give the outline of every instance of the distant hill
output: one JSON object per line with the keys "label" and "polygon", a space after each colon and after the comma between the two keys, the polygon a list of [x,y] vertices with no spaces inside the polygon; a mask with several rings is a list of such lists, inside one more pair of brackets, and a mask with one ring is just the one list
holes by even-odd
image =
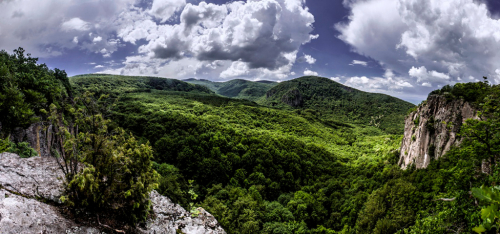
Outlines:
{"label": "distant hill", "polygon": [[288,81],[282,82],[269,90],[266,94],[266,98],[261,99],[258,103],[264,105],[282,108],[291,108],[300,111],[307,111],[321,119],[339,122],[359,123],[377,126],[387,132],[401,134],[403,128],[405,115],[414,105],[410,103],[388,95],[364,92],[341,84],[326,78],[307,76]]}
{"label": "distant hill", "polygon": [[213,93],[211,90],[204,86],[189,83],[173,79],[154,77],[132,76],[127,76],[103,74],[87,74],[83,75],[78,75],[69,78],[70,82],[75,89],[82,91],[87,90],[98,94],[103,93],[114,95],[118,95],[122,93],[137,92],[146,92],[149,90],[182,91],[190,92]]}
{"label": "distant hill", "polygon": [[264,96],[268,90],[277,85],[279,83],[272,81],[251,81],[239,79],[223,82],[213,82],[208,80],[191,78],[183,80],[184,81],[193,84],[203,85],[211,90],[216,93],[220,95],[233,98],[244,99],[255,101]]}
{"label": "distant hill", "polygon": [[190,78],[183,81],[172,79],[153,77],[129,76],[98,74],[76,75],[68,80],[78,92],[88,90],[97,94],[109,94],[114,97],[124,93],[151,92],[153,90],[191,92],[211,94],[210,99],[215,98],[214,94],[231,98],[244,99],[256,102],[261,105],[282,109],[294,110],[303,117],[320,121],[327,125],[338,126],[348,123],[369,125],[376,126],[388,133],[402,134],[405,114],[415,105],[388,95],[364,92],[343,85],[326,78],[309,76],[279,83],[270,81],[262,81],[256,82],[238,79],[225,82],[214,82],[207,80]]}

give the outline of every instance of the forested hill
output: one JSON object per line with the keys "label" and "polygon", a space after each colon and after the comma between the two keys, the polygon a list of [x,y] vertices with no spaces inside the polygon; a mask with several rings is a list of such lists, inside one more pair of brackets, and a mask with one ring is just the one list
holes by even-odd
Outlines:
{"label": "forested hill", "polygon": [[[431,159],[426,168],[416,170],[412,165],[403,171],[398,164],[402,135],[388,135],[380,129],[392,125],[396,132],[402,129],[397,121],[413,105],[386,95],[365,93],[323,78],[305,77],[278,84],[256,102],[219,96],[205,87],[171,79],[104,75],[84,75],[67,79],[65,71],[36,64],[37,59],[26,56],[21,48],[12,55],[0,50],[0,95],[0,152],[9,151],[26,157],[33,156],[39,141],[30,143],[10,138],[15,129],[29,127],[40,140],[50,135],[46,144],[62,163],[87,166],[84,170],[67,171],[69,167],[61,167],[66,175],[64,209],[88,214],[94,217],[101,211],[117,214],[129,223],[137,223],[150,215],[145,197],[158,184],[157,191],[196,214],[199,206],[215,216],[227,233],[305,233],[309,234],[338,233],[448,233],[495,232],[500,225],[499,153],[500,149],[500,87],[487,82],[450,85],[431,93],[430,99],[420,104],[420,110],[437,94],[444,104],[462,99],[478,109],[478,119],[469,119],[461,126],[443,118],[432,121],[446,127],[443,131],[456,131],[462,142],[436,160]],[[429,131],[440,131],[435,124],[424,124],[425,118],[414,117],[407,127],[410,141],[414,142],[423,128]],[[115,229],[124,227],[120,223],[110,222]],[[33,123],[45,126],[34,131]]]}
{"label": "forested hill", "polygon": [[149,92],[152,90],[179,91],[184,91],[188,92],[192,91],[210,94],[210,93],[214,93],[204,86],[194,84],[190,84],[179,80],[155,77],[131,76],[127,76],[103,74],[85,74],[71,77],[70,80],[73,86],[81,90],[89,91],[97,94],[101,94],[105,93],[114,96],[125,93],[136,92]]}
{"label": "forested hill", "polygon": [[197,84],[205,86],[214,92],[220,95],[232,98],[246,99],[250,100],[255,101],[264,96],[268,90],[277,85],[277,82],[269,81],[251,81],[239,79],[232,80],[224,82],[213,82],[208,80],[202,79],[197,79],[191,78],[183,80],[184,81],[193,84]]}
{"label": "forested hill", "polygon": [[100,74],[89,74],[75,76],[70,78],[72,84],[80,90],[85,90],[100,94],[109,94],[113,97],[123,93],[138,92],[148,92],[155,90],[190,92],[199,92],[207,94],[216,94],[227,97],[254,101],[261,105],[282,109],[297,110],[300,115],[319,120],[327,124],[337,125],[347,123],[370,125],[389,133],[401,134],[403,130],[404,117],[413,104],[387,95],[364,92],[348,87],[326,78],[316,77],[303,77],[280,83],[269,81],[260,81],[256,82],[238,79],[225,82],[214,82],[202,79],[187,79],[183,81],[172,79],[153,77],[127,76]]}
{"label": "forested hill", "polygon": [[335,121],[339,121],[364,124],[376,126],[389,133],[402,133],[404,118],[408,110],[415,106],[410,103],[388,95],[364,92],[341,84],[326,78],[307,76],[280,83],[268,91],[265,99],[261,99],[258,103],[264,105],[285,108],[303,109],[301,110],[311,109],[322,115],[320,119],[331,119]]}

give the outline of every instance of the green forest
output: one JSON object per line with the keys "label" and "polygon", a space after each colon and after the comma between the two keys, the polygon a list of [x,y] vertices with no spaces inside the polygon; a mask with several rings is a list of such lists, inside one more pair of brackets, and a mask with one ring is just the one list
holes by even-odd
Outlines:
{"label": "green forest", "polygon": [[[452,149],[440,159],[432,160],[427,168],[402,170],[398,164],[405,116],[416,107],[412,104],[387,95],[366,93],[321,77],[303,77],[281,83],[244,81],[238,80],[220,83],[190,79],[186,82],[173,79],[95,74],[80,75],[68,78],[63,70],[49,68],[19,48],[12,54],[0,51],[0,150],[31,156],[32,149],[22,142],[10,142],[10,134],[17,127],[24,128],[35,122],[45,121],[51,123],[61,144],[55,144],[53,153],[65,168],[66,191],[61,200],[68,206],[92,212],[102,209],[114,211],[126,223],[139,226],[150,214],[150,205],[145,195],[154,189],[189,210],[201,207],[213,214],[227,233],[329,233],[496,233],[500,227],[500,169],[497,165],[500,149],[500,86],[492,85],[487,81],[446,86],[429,95],[445,95],[448,100],[463,99],[473,104],[479,111],[479,119],[467,120],[460,130],[463,144]],[[482,162],[487,162],[490,168],[489,173],[481,173]]]}
{"label": "green forest", "polygon": [[267,91],[278,84],[277,82],[263,80],[254,82],[240,79],[237,79],[224,82],[213,82],[208,80],[191,78],[191,79],[182,80],[188,83],[194,84],[198,84],[208,88],[212,91],[218,94],[226,97],[256,101],[265,95]]}

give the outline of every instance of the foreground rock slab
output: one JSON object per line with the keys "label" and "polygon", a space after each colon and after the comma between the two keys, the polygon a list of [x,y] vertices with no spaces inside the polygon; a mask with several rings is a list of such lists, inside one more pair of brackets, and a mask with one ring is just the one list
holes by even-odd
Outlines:
{"label": "foreground rock slab", "polygon": [[225,232],[218,223],[214,216],[207,212],[202,208],[197,208],[198,214],[194,215],[187,211],[179,205],[174,203],[168,198],[159,194],[155,190],[149,195],[152,202],[153,210],[156,216],[155,220],[148,220],[147,224],[145,229],[138,229],[138,232],[143,233],[148,233],[152,234],[157,233],[179,233],[178,230],[183,233],[202,234],[221,234]]}
{"label": "foreground rock slab", "polygon": [[[99,233],[103,231],[93,227],[81,226],[61,215],[56,207],[40,201],[47,200],[54,204],[60,203],[59,198],[62,194],[63,182],[63,175],[55,159],[51,157],[36,157],[24,159],[15,154],[9,153],[0,153],[0,233]],[[148,219],[145,227],[136,229],[137,233],[171,234],[181,233],[192,234],[221,234],[226,233],[212,215],[201,208],[194,215],[187,211],[179,205],[174,203],[168,198],[154,191],[150,195],[155,219]]]}
{"label": "foreground rock slab", "polygon": [[72,221],[62,217],[56,208],[52,206],[33,199],[26,198],[9,192],[4,189],[0,189],[0,233],[13,233],[17,234],[32,233],[99,233],[99,230],[91,227],[85,227],[77,225]]}
{"label": "foreground rock slab", "polygon": [[59,197],[61,196],[63,181],[63,174],[59,168],[56,159],[52,157],[34,157],[23,159],[16,154],[10,153],[0,153],[0,186],[13,192],[21,194],[28,197],[34,198],[38,197],[56,202],[59,202]]}

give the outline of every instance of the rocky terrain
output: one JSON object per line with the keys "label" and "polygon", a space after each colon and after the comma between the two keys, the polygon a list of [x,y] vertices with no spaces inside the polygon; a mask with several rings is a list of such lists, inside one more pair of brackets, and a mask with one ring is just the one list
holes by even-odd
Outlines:
{"label": "rocky terrain", "polygon": [[[101,233],[110,230],[101,228],[98,224],[87,226],[79,224],[63,215],[57,207],[61,205],[59,198],[62,193],[62,174],[55,159],[51,157],[35,157],[24,159],[15,154],[3,152],[0,156],[0,233]],[[154,218],[147,221],[145,227],[138,227],[135,232],[140,233],[191,233],[195,234],[208,233],[226,233],[213,216],[201,208],[198,208],[199,214],[192,214],[177,204],[173,203],[170,199],[154,191],[150,193],[154,214]]]}
{"label": "rocky terrain", "polygon": [[404,136],[401,147],[399,165],[404,169],[413,164],[418,168],[426,168],[432,159],[436,159],[440,157],[450,150],[451,146],[460,144],[461,140],[457,135],[466,119],[473,118],[477,118],[477,112],[469,103],[459,99],[448,100],[442,95],[430,95],[426,101],[425,101],[406,117],[405,122]]}

